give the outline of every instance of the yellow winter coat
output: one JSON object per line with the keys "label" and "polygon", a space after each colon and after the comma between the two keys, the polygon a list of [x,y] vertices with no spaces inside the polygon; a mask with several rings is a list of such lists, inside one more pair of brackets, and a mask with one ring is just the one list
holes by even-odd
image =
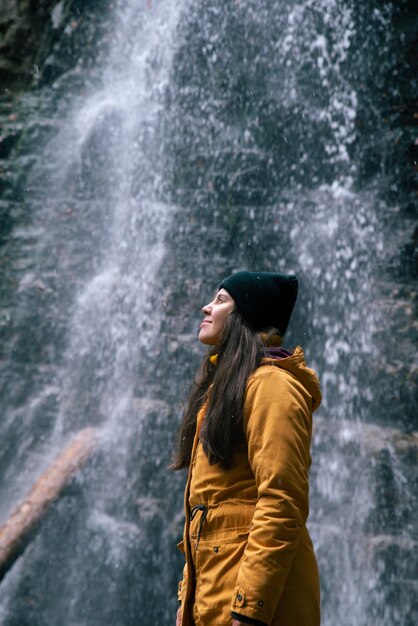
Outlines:
{"label": "yellow winter coat", "polygon": [[199,413],[184,501],[186,518],[183,541],[179,545],[186,558],[183,579],[179,584],[179,597],[182,609],[182,626],[199,626],[232,625],[231,612],[261,621],[272,626],[318,626],[320,622],[318,569],[311,541],[305,524],[308,516],[308,473],[311,461],[310,452],[312,413],[319,405],[321,398],[317,376],[314,371],[306,367],[303,350],[298,346],[290,357],[279,359],[266,359],[248,380],[244,411],[244,429],[246,440],[236,447],[230,469],[226,470],[217,465],[210,465],[199,441],[199,433],[205,407]]}

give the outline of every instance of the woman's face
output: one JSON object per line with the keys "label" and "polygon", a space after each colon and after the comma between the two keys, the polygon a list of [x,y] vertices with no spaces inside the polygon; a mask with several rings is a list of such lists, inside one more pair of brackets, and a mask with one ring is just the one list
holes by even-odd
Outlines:
{"label": "woman's face", "polygon": [[202,311],[204,315],[204,319],[200,326],[199,339],[203,344],[210,345],[217,345],[222,331],[225,325],[229,313],[233,311],[235,306],[234,300],[225,289],[220,289],[217,293],[213,301],[203,307]]}

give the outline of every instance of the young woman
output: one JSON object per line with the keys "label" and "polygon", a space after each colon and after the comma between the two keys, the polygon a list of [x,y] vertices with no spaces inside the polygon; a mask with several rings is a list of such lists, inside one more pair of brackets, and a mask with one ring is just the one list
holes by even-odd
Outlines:
{"label": "young woman", "polygon": [[204,318],[200,327],[199,340],[211,348],[198,373],[180,429],[174,469],[189,468],[184,501],[186,517],[183,542],[178,545],[185,554],[184,578],[179,584],[179,605],[176,626],[201,626],[254,624],[277,626],[318,626],[320,622],[318,569],[311,541],[306,526],[308,514],[308,478],[313,411],[318,407],[321,399],[318,380],[314,371],[306,367],[303,351],[299,346],[292,353],[280,347],[297,297],[298,284],[295,276],[261,272],[237,272],[223,281],[213,301],[202,308]]}

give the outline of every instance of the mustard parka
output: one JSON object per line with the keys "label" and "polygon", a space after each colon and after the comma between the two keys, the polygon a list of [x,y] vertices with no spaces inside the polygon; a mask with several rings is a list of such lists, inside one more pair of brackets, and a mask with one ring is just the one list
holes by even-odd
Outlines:
{"label": "mustard parka", "polygon": [[272,626],[318,626],[320,622],[318,569],[312,544],[306,526],[309,509],[308,471],[311,463],[310,450],[312,427],[312,413],[319,405],[321,398],[318,380],[314,371],[306,367],[303,350],[298,346],[289,357],[277,359],[266,358],[248,380],[244,408],[244,441],[236,446],[230,468],[226,470],[217,464],[210,465],[199,440],[199,433],[205,411],[205,405],[199,412],[184,500],[186,518],[183,539],[178,548],[186,554],[183,579],[179,584],[179,599],[181,603],[181,626],[232,625],[232,614],[253,619]]}

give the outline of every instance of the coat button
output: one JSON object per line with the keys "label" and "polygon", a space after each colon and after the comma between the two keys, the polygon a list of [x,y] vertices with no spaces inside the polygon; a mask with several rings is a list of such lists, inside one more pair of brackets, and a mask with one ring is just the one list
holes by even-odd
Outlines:
{"label": "coat button", "polygon": [[258,604],[261,608],[264,604],[265,603],[261,600],[260,601],[259,599]]}
{"label": "coat button", "polygon": [[214,547],[214,549],[213,549],[215,553],[218,553],[219,552],[219,548],[218,547]]}

